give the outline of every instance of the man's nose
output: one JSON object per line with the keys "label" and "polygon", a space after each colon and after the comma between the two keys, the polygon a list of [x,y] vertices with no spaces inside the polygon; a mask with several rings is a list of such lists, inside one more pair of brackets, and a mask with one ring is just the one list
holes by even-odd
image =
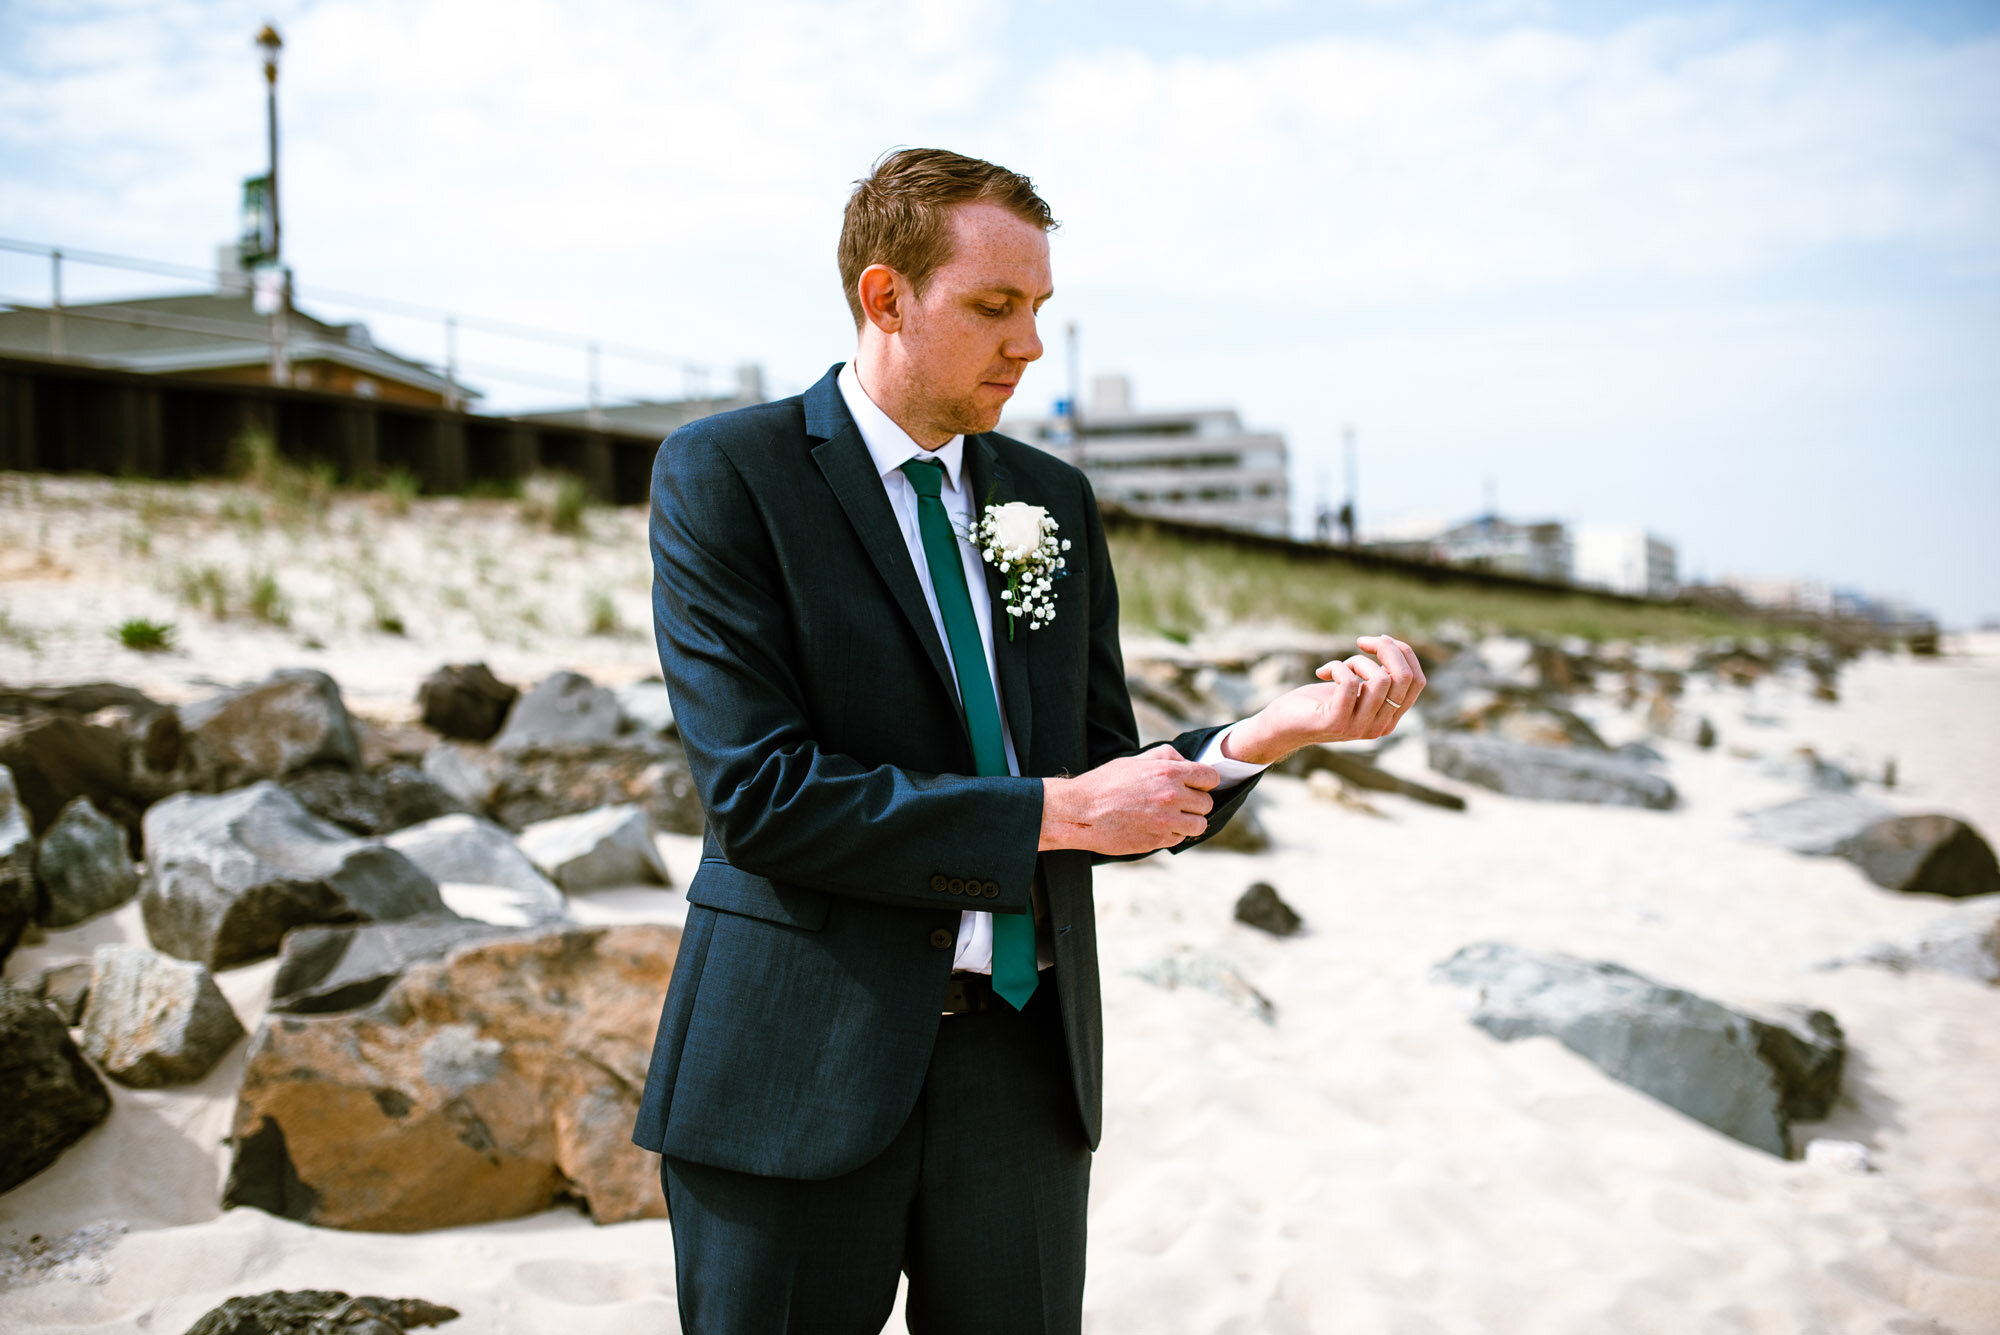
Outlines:
{"label": "man's nose", "polygon": [[1002,350],[1004,355],[1011,359],[1029,362],[1037,360],[1043,355],[1044,347],[1039,337],[1035,319],[1030,315],[1024,330],[1009,338]]}

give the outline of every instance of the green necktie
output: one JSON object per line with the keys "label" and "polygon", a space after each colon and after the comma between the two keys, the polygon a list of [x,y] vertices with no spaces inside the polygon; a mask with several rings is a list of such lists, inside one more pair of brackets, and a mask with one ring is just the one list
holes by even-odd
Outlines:
{"label": "green necktie", "polygon": [[[1009,773],[1001,721],[982,640],[971,602],[957,540],[941,496],[945,468],[934,460],[911,459],[900,467],[917,494],[919,527],[932,584],[950,648],[978,775],[1005,775]],[[992,915],[992,971],[994,991],[1017,1010],[1025,1006],[1039,983],[1032,912]]]}

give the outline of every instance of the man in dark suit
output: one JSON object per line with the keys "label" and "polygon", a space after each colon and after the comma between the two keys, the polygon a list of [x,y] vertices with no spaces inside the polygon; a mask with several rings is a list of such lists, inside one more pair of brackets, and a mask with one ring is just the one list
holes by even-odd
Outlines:
{"label": "man in dark suit", "polygon": [[840,241],[841,274],[860,337],[856,356],[800,396],[700,421],[673,434],[655,461],[650,525],[658,653],[709,823],[634,1137],[662,1154],[685,1328],[694,1332],[879,1331],[906,1271],[910,1328],[950,1332],[1076,1330],[1080,1317],[1088,1163],[1099,1136],[1103,1066],[1091,862],[1198,843],[1238,810],[1263,766],[1307,742],[1384,735],[1423,685],[1408,646],[1381,636],[1249,719],[1141,752],[1122,670],[1115,582],[1089,482],[1065,462],[991,432],[1027,365],[1041,355],[1035,316],[1050,292],[1047,207],[1021,175],[938,150],[907,150],[886,157],[850,198]]}

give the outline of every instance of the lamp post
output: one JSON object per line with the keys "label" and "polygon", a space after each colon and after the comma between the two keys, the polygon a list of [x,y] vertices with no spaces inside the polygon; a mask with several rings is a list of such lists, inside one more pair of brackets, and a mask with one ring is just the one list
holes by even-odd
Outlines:
{"label": "lamp post", "polygon": [[267,88],[267,138],[268,164],[266,182],[266,202],[269,214],[269,252],[264,262],[275,269],[278,279],[278,291],[271,310],[270,353],[270,378],[274,384],[284,385],[290,381],[288,350],[288,312],[290,301],[290,281],[281,259],[276,88],[282,40],[273,26],[267,23],[256,36],[255,45],[260,49]]}

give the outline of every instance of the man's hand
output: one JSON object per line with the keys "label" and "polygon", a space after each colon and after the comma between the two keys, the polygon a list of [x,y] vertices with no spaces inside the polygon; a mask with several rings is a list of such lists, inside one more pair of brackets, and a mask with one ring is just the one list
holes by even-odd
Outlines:
{"label": "man's hand", "polygon": [[1108,855],[1127,855],[1154,851],[1203,833],[1214,801],[1208,794],[1221,780],[1215,768],[1186,760],[1170,747],[1159,747],[1134,756],[1112,760],[1075,778],[1044,778],[1044,803],[1039,850],[1081,849]]}
{"label": "man's hand", "polygon": [[1390,733],[1422,692],[1427,682],[1412,648],[1389,636],[1363,636],[1356,643],[1367,652],[1321,666],[1316,673],[1322,683],[1296,687],[1229,731],[1221,746],[1229,758],[1260,764],[1274,763],[1306,745],[1323,742],[1378,739]]}

